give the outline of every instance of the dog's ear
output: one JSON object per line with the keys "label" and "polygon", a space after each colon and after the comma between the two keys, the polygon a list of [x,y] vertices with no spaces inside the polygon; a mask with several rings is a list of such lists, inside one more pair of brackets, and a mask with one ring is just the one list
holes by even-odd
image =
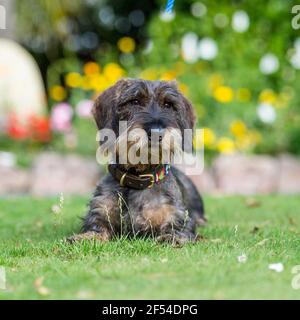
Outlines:
{"label": "dog's ear", "polygon": [[95,121],[99,130],[100,130],[107,127],[110,118],[113,101],[115,90],[114,86],[106,90],[101,94],[99,95],[95,101],[92,111]]}
{"label": "dog's ear", "polygon": [[92,110],[92,113],[96,122],[98,129],[100,130],[104,128],[112,128],[112,121],[116,103],[121,87],[123,83],[123,80],[119,80],[117,83],[106,90],[96,99]]}

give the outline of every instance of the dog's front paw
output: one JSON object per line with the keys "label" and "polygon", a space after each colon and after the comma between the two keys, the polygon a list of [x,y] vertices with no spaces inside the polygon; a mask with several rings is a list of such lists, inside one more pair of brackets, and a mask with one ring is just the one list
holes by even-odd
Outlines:
{"label": "dog's front paw", "polygon": [[156,238],[156,241],[160,243],[166,243],[170,244],[174,247],[181,247],[187,243],[194,243],[199,241],[203,239],[202,236],[198,235],[199,234],[188,236],[184,234],[178,234],[174,233],[176,234],[165,234],[161,235]]}
{"label": "dog's front paw", "polygon": [[189,238],[181,235],[171,234],[165,234],[158,236],[156,239],[157,242],[162,243],[166,243],[170,244],[174,247],[181,247],[185,244],[190,241]]}
{"label": "dog's front paw", "polygon": [[76,234],[67,238],[67,240],[69,243],[73,243],[81,241],[88,240],[104,241],[108,241],[109,239],[108,235],[104,233],[98,233],[93,231],[89,231],[84,233],[78,234]]}

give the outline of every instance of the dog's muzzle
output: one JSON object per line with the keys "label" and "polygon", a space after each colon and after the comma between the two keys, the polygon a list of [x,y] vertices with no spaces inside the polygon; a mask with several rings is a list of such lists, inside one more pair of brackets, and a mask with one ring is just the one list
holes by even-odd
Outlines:
{"label": "dog's muzzle", "polygon": [[165,133],[165,129],[159,126],[157,127],[152,127],[147,133],[149,141],[154,141],[161,142]]}

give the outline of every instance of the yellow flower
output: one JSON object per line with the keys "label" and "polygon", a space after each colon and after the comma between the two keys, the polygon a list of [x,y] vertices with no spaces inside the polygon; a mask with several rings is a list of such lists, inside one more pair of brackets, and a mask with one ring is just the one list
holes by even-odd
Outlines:
{"label": "yellow flower", "polygon": [[54,100],[58,101],[62,101],[66,98],[67,94],[65,89],[64,88],[64,87],[58,85],[54,85],[50,90],[50,97]]}
{"label": "yellow flower", "polygon": [[163,73],[162,74],[160,78],[160,80],[168,81],[173,80],[176,78],[176,73],[173,71],[167,71]]}
{"label": "yellow flower", "polygon": [[217,87],[222,86],[224,82],[224,80],[223,75],[215,73],[217,74],[212,74],[209,78],[208,83],[208,87],[209,85],[210,90],[214,91]]}
{"label": "yellow flower", "polygon": [[188,95],[189,91],[188,86],[183,83],[179,83],[178,87],[180,92],[185,95]]}
{"label": "yellow flower", "polygon": [[75,72],[71,72],[66,75],[65,80],[66,85],[72,88],[80,87],[82,83],[82,79],[80,74]]}
{"label": "yellow flower", "polygon": [[100,93],[109,87],[109,84],[105,76],[104,76],[100,74],[98,75],[94,75],[94,76],[90,78],[90,84],[92,88],[93,89],[98,93]]}
{"label": "yellow flower", "polygon": [[210,149],[213,149],[215,145],[216,139],[216,138],[215,134],[212,129],[208,128],[205,128],[201,130],[197,129],[193,140],[193,144],[196,149],[200,149],[204,146]]}
{"label": "yellow flower", "polygon": [[253,144],[249,135],[243,135],[245,136],[238,137],[236,141],[236,145],[238,149],[243,151],[248,150],[251,146],[252,148]]}
{"label": "yellow flower", "polygon": [[132,53],[135,49],[136,45],[135,40],[129,37],[123,37],[118,40],[117,45],[120,51],[124,53]]}
{"label": "yellow flower", "polygon": [[204,145],[209,148],[210,148],[214,147],[216,140],[216,138],[215,134],[212,129],[208,128],[204,128]]}
{"label": "yellow flower", "polygon": [[242,102],[246,102],[250,101],[251,97],[251,93],[249,89],[245,88],[241,88],[237,90],[236,94],[237,100]]}
{"label": "yellow flower", "polygon": [[235,144],[231,139],[226,137],[223,137],[219,139],[217,143],[217,147],[218,151],[225,154],[229,154],[234,153],[235,149],[236,151]]}
{"label": "yellow flower", "polygon": [[238,148],[238,149],[243,150],[248,150],[248,149],[253,147],[258,144],[261,140],[261,135],[257,131],[251,130],[253,131],[248,131],[245,135],[237,137],[236,144]]}
{"label": "yellow flower", "polygon": [[107,63],[109,64],[105,65],[103,72],[105,76],[110,83],[111,84],[118,80],[119,79],[123,76],[125,72],[124,71],[118,64],[114,63]]}
{"label": "yellow flower", "polygon": [[96,74],[100,72],[100,68],[99,64],[98,64],[95,62],[88,62],[84,65],[83,69],[85,74],[87,75],[91,75]]}
{"label": "yellow flower", "polygon": [[226,86],[220,86],[216,88],[213,93],[215,99],[220,102],[223,103],[228,103],[232,101],[234,96],[233,90],[230,87]]}
{"label": "yellow flower", "polygon": [[275,94],[274,91],[270,89],[265,89],[260,93],[259,100],[260,102],[265,103],[274,104],[276,102],[277,98],[276,92]]}
{"label": "yellow flower", "polygon": [[251,130],[249,133],[249,136],[253,144],[257,145],[258,144],[262,141],[262,136],[259,132],[255,130]]}
{"label": "yellow flower", "polygon": [[92,88],[91,83],[91,79],[89,77],[85,76],[82,79],[82,84],[81,86],[83,90],[91,90]]}
{"label": "yellow flower", "polygon": [[230,126],[230,130],[233,135],[237,137],[240,137],[245,135],[247,131],[247,128],[244,122],[240,120],[236,120],[232,122]]}

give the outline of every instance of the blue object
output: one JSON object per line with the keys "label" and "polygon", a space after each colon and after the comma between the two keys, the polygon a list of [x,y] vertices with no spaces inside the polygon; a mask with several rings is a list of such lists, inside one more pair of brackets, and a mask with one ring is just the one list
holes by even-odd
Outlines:
{"label": "blue object", "polygon": [[166,8],[166,12],[168,13],[172,11],[174,4],[175,0],[168,0]]}

